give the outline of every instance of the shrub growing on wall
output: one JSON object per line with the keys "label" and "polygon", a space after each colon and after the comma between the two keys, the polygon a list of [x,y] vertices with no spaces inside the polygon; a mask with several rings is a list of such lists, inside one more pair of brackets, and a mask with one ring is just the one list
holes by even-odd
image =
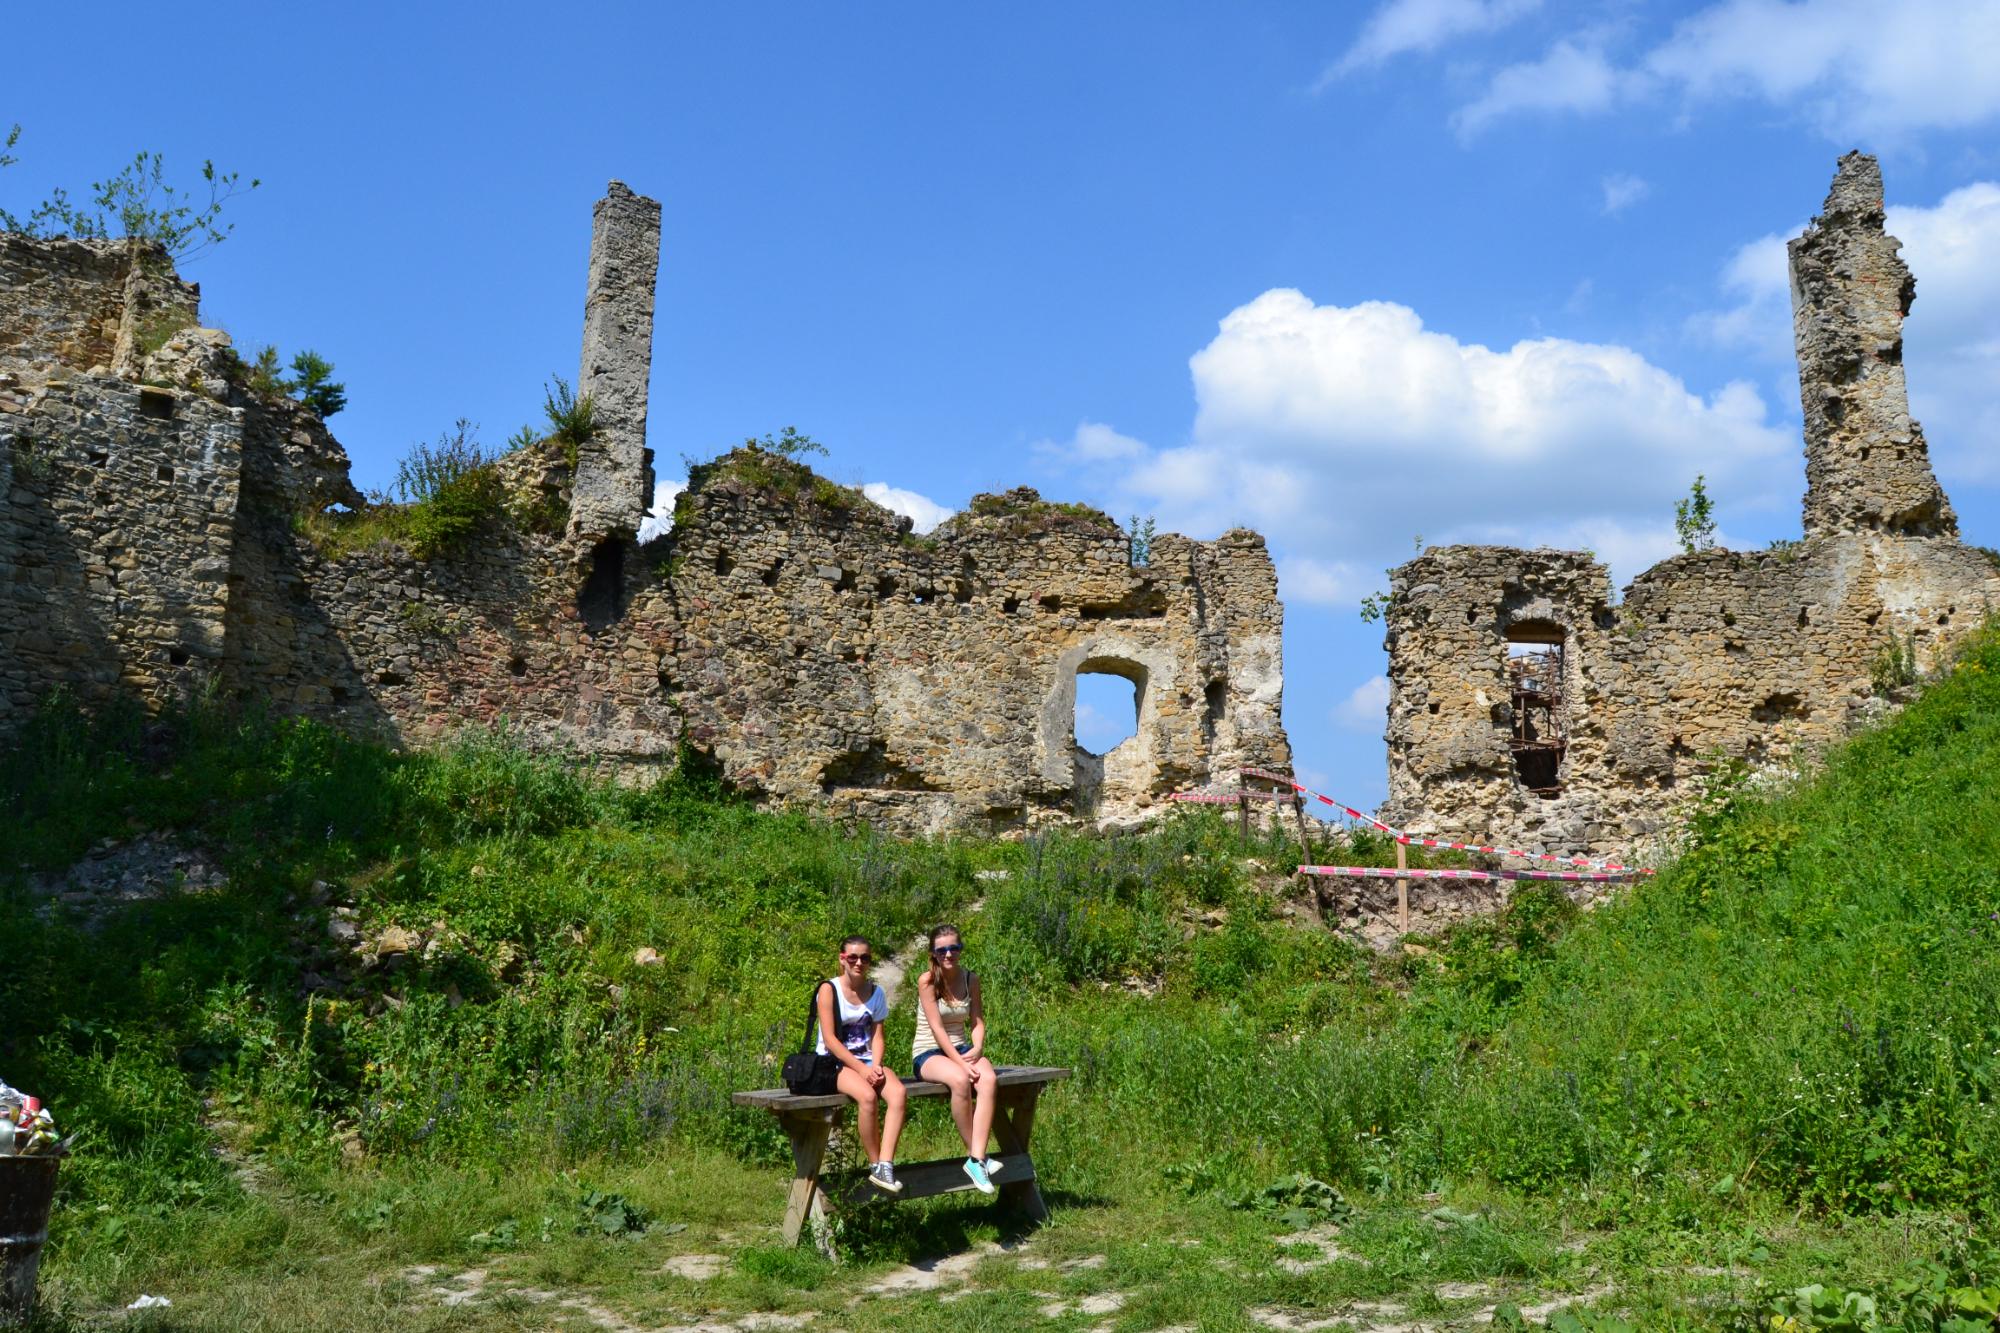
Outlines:
{"label": "shrub growing on wall", "polygon": [[413,554],[427,559],[462,542],[501,510],[505,494],[493,458],[477,440],[477,426],[462,418],[432,446],[418,442],[399,464],[394,490],[397,497],[410,505],[408,544]]}

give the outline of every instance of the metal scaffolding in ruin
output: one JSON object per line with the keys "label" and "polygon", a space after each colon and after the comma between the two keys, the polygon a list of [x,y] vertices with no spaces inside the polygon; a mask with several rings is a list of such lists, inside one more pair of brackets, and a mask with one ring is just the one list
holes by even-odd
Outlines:
{"label": "metal scaffolding in ruin", "polygon": [[1509,745],[1521,786],[1545,797],[1557,794],[1561,788],[1558,775],[1566,745],[1563,646],[1559,642],[1509,656],[1507,666],[1512,729]]}

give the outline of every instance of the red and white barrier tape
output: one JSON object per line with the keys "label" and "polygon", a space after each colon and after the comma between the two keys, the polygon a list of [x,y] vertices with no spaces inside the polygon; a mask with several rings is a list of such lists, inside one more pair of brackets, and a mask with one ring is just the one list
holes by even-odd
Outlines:
{"label": "red and white barrier tape", "polygon": [[1615,873],[1621,877],[1656,874],[1652,869],[1626,866],[1615,862],[1578,856],[1571,857],[1484,845],[1451,842],[1414,836],[1323,794],[1309,789],[1285,776],[1257,768],[1242,768],[1242,776],[1282,783],[1301,793],[1342,812],[1350,818],[1370,825],[1401,843],[1435,849],[1471,852],[1572,865]]}
{"label": "red and white barrier tape", "polygon": [[1286,793],[1246,791],[1238,793],[1173,793],[1167,799],[1175,802],[1236,805],[1242,798],[1265,801],[1289,801],[1294,798]]}
{"label": "red and white barrier tape", "polygon": [[1485,881],[1492,880],[1548,880],[1600,882],[1628,880],[1643,872],[1636,870],[1608,873],[1521,870],[1405,869],[1370,867],[1298,866],[1296,873],[1307,876]]}

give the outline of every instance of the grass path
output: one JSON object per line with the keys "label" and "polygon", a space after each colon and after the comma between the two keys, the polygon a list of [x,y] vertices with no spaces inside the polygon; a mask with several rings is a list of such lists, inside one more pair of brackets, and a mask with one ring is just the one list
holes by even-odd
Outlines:
{"label": "grass path", "polygon": [[[957,1198],[871,1208],[846,1229],[839,1263],[778,1241],[783,1175],[724,1155],[678,1151],[655,1160],[575,1173],[529,1170],[512,1177],[461,1171],[360,1172],[281,1183],[223,1209],[192,1210],[123,1246],[52,1254],[44,1280],[52,1330],[112,1326],[139,1330],[428,1333],[433,1330],[934,1330],[945,1317],[954,1330],[1434,1330],[1490,1327],[1503,1303],[1538,1321],[1564,1310],[1618,1311],[1642,1328],[1721,1328],[1730,1303],[1748,1294],[1755,1276],[1804,1281],[1826,1265],[1892,1268],[1935,1245],[1946,1218],[1802,1228],[1788,1218],[1748,1219],[1729,1233],[1568,1232],[1559,1216],[1466,1196],[1364,1206],[1345,1221],[1293,1227],[1274,1217],[1142,1189],[1120,1198],[1070,1196],[1054,1178],[1050,1224],[1026,1229],[994,1207]],[[647,1226],[615,1237],[581,1222],[576,1198],[586,1187],[620,1196]],[[122,1308],[142,1292],[172,1299],[170,1309],[126,1316]],[[500,1208],[515,1225],[470,1233],[467,1216],[490,1216]]]}

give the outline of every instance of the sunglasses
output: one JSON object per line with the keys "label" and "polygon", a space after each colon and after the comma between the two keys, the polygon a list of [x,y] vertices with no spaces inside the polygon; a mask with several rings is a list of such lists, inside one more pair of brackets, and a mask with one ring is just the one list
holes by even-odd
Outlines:
{"label": "sunglasses", "polygon": [[845,954],[841,955],[844,961],[860,964],[867,964],[872,962],[872,955],[864,953],[862,954]]}
{"label": "sunglasses", "polygon": [[945,946],[938,946],[932,949],[933,954],[939,956],[950,956],[959,954],[963,948],[962,943]]}

